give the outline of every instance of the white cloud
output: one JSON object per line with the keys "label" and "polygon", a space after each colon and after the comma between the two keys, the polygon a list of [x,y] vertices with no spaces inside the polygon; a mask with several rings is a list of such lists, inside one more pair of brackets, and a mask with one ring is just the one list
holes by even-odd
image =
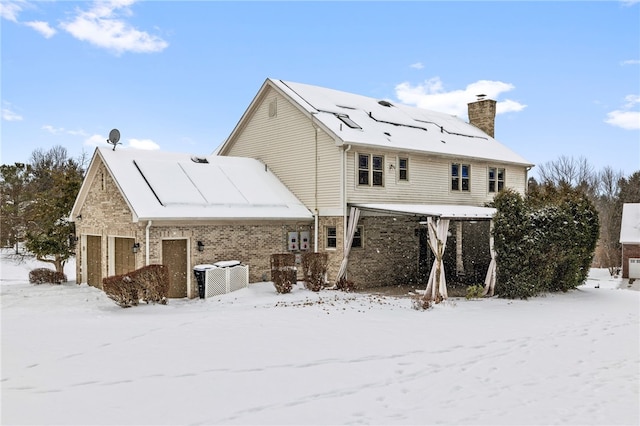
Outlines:
{"label": "white cloud", "polygon": [[[483,94],[492,99],[497,99],[501,93],[513,90],[515,87],[511,84],[498,81],[482,80],[472,83],[461,89],[446,91],[442,82],[439,77],[435,77],[413,86],[408,82],[399,83],[395,88],[396,96],[401,102],[423,108],[451,114],[461,117],[467,117],[467,104],[477,99],[477,95]],[[497,114],[522,111],[527,105],[508,99],[497,102],[496,110]]]}
{"label": "white cloud", "polygon": [[145,150],[156,150],[160,149],[160,146],[156,143],[149,139],[129,139],[129,146],[134,149]]}
{"label": "white cloud", "polygon": [[11,110],[9,105],[5,105],[1,110],[2,118],[5,121],[22,121],[23,117],[12,110]]}
{"label": "white cloud", "polygon": [[[118,145],[117,144],[118,149],[126,149],[149,150],[157,150],[161,147],[156,143],[149,139],[138,139],[132,138],[128,139],[126,144],[122,144],[122,139]],[[101,135],[96,134],[91,136],[85,140],[84,145],[92,147],[108,147],[113,148],[112,144],[107,143],[107,136]]]}
{"label": "white cloud", "polygon": [[638,3],[640,3],[640,0],[621,0],[621,2],[624,6],[628,6],[629,7],[634,5]]}
{"label": "white cloud", "polygon": [[424,65],[420,62],[416,62],[418,63],[411,64],[410,67],[416,69],[423,69],[424,67]]}
{"label": "white cloud", "polygon": [[636,59],[632,60],[625,60],[620,63],[622,66],[627,65],[635,65],[640,64],[640,60]]}
{"label": "white cloud", "polygon": [[127,7],[133,4],[135,0],[120,0],[122,1],[96,2],[91,9],[84,11],[79,10],[77,14],[73,20],[60,24],[62,28],[78,39],[112,51],[118,54],[125,52],[145,53],[163,51],[169,44],[161,38],[139,30],[129,25],[121,16],[131,16],[131,10]]}
{"label": "white cloud", "polygon": [[621,109],[615,110],[608,113],[605,122],[613,126],[622,128],[628,130],[640,130],[640,110],[632,110],[640,105],[640,95],[627,95],[625,98],[625,103]]}
{"label": "white cloud", "polygon": [[64,134],[75,136],[87,136],[86,132],[80,129],[81,130],[68,130],[62,127],[57,128],[53,126],[49,125],[43,125],[42,128],[50,133],[55,135]]}
{"label": "white cloud", "polygon": [[24,1],[0,1],[0,17],[7,20],[17,23],[19,14],[23,9]]}
{"label": "white cloud", "polygon": [[30,27],[43,35],[46,39],[53,37],[57,31],[53,28],[46,22],[42,21],[30,21],[23,24]]}

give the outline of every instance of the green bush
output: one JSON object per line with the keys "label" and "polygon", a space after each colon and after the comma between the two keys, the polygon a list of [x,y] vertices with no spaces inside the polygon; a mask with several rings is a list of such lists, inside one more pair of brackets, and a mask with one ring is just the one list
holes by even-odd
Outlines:
{"label": "green bush", "polygon": [[484,296],[484,287],[481,285],[472,285],[467,287],[465,297],[467,300],[481,298]]}
{"label": "green bush", "polygon": [[567,291],[576,288],[586,280],[594,253],[599,231],[598,212],[585,195],[578,191],[567,187],[559,188],[544,186],[531,193],[525,198],[512,191],[503,191],[495,197],[493,204],[496,209],[494,233],[497,267],[496,294],[501,297],[512,298],[527,298],[545,292]]}

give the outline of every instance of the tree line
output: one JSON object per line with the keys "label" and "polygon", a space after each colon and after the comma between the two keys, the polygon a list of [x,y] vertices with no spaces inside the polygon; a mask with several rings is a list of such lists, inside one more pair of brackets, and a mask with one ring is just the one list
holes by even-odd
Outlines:
{"label": "tree line", "polygon": [[619,241],[622,216],[622,208],[624,203],[640,203],[640,170],[626,177],[622,171],[616,171],[613,167],[608,166],[600,170],[595,170],[585,157],[571,157],[561,156],[556,160],[545,163],[538,166],[539,183],[534,177],[529,180],[528,193],[534,193],[545,187],[564,188],[572,188],[584,194],[593,204],[597,210],[600,225],[598,241],[592,266],[604,268],[608,268],[612,275],[616,274],[622,265],[621,252],[621,245]]}

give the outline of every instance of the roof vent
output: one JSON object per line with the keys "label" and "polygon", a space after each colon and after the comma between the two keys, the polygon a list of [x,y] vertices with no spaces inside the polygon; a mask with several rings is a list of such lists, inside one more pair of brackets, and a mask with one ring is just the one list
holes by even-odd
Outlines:
{"label": "roof vent", "polygon": [[195,155],[191,157],[191,159],[193,162],[202,164],[209,163],[208,159],[206,157],[202,157],[196,156]]}
{"label": "roof vent", "polygon": [[379,104],[386,107],[391,107],[394,105],[388,101],[384,100],[381,100],[377,102]]}

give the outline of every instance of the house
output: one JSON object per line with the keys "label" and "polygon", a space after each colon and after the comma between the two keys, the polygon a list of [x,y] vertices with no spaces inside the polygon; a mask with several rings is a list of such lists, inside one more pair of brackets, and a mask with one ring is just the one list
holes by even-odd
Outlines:
{"label": "house", "polygon": [[623,208],[620,236],[620,242],[622,246],[622,278],[629,279],[631,283],[634,279],[640,279],[640,203],[624,203]]}
{"label": "house", "polygon": [[449,269],[447,275],[468,281],[483,281],[495,263],[489,241],[489,222],[495,210],[485,207],[502,188],[510,188],[524,195],[532,164],[493,138],[496,101],[483,97],[468,105],[471,124],[453,116],[373,98],[315,86],[273,79],[267,79],[217,153],[221,156],[256,158],[265,164],[313,214],[313,250],[329,252],[329,280],[336,280],[345,275],[360,287],[425,282],[433,273],[433,259],[427,235],[442,220],[439,241],[449,247],[442,255]]}
{"label": "house", "polygon": [[103,277],[125,273],[149,264],[162,263],[169,267],[171,278],[169,297],[197,297],[197,286],[192,269],[195,265],[225,260],[239,260],[248,265],[250,282],[268,280],[270,254],[287,250],[285,235],[289,232],[310,232],[313,221],[312,213],[279,181],[266,165],[255,159],[213,156],[197,157],[185,154],[150,151],[98,148],[93,156],[71,214],[71,220],[76,223],[77,247],[77,280],[101,288]]}

